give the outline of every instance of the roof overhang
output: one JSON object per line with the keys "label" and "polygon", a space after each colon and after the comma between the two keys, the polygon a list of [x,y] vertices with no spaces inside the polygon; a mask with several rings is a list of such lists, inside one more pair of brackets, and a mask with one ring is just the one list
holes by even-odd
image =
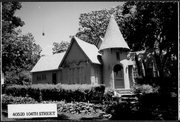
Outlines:
{"label": "roof overhang", "polygon": [[134,65],[135,63],[135,62],[131,60],[124,59],[120,61],[121,64],[125,66]]}

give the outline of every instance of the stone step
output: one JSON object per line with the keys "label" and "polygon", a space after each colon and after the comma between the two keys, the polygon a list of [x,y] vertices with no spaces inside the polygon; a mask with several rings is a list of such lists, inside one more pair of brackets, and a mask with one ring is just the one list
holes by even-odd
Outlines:
{"label": "stone step", "polygon": [[132,90],[130,89],[118,89],[114,90],[119,94],[122,95],[133,95]]}
{"label": "stone step", "polygon": [[114,93],[114,97],[118,97],[127,96],[133,96],[132,90],[130,89],[115,89]]}
{"label": "stone step", "polygon": [[119,89],[121,90],[115,90],[118,97],[119,96],[121,99],[121,101],[126,101],[127,102],[128,101],[132,103],[136,103],[138,99],[137,99],[136,95],[134,95],[131,89],[121,89],[123,90]]}

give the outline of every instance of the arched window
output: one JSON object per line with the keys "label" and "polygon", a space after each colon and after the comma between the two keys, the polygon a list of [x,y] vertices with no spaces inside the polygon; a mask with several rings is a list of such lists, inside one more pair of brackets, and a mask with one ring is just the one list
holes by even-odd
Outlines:
{"label": "arched window", "polygon": [[123,67],[120,65],[118,64],[114,66],[113,70],[116,76],[123,77]]}
{"label": "arched window", "polygon": [[113,69],[114,73],[114,86],[116,89],[120,88],[124,88],[125,87],[124,84],[124,80],[123,69],[122,65],[118,64],[116,65],[115,65]]}

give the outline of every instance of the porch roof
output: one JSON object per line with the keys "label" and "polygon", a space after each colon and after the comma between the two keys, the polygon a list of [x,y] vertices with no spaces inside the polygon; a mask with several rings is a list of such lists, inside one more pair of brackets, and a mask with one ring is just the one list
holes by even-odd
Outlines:
{"label": "porch roof", "polygon": [[135,62],[131,60],[124,59],[120,61],[121,64],[125,66],[132,65],[136,64],[135,63]]}

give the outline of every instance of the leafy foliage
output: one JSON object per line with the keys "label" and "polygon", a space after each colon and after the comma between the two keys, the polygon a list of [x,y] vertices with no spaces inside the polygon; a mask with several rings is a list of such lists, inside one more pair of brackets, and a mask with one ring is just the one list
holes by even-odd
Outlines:
{"label": "leafy foliage", "polygon": [[63,52],[67,50],[69,45],[69,42],[63,41],[59,42],[61,43],[55,42],[53,44],[54,47],[52,48],[53,52],[53,54],[58,53],[59,53]]}
{"label": "leafy foliage", "polygon": [[21,18],[15,16],[15,12],[21,8],[21,3],[17,2],[18,1],[14,1],[12,2],[2,2],[2,61],[3,59],[2,66],[2,70],[5,76],[5,83],[7,83],[16,84],[14,83],[23,84],[22,81],[18,81],[21,80],[25,80],[25,82],[30,82],[26,79],[30,80],[30,79],[28,75],[30,73],[24,73],[30,71],[40,57],[40,54],[41,50],[40,46],[36,44],[33,35],[30,33],[23,35],[21,31],[16,29],[24,25],[24,23],[21,19]]}
{"label": "leafy foliage", "polygon": [[135,114],[134,114],[136,110],[136,108],[135,110],[133,104],[129,104],[128,102],[112,102],[111,105],[109,105],[106,109],[106,113],[110,114],[112,115],[111,119],[114,120],[134,120],[135,118]]}
{"label": "leafy foliage", "polygon": [[2,35],[4,35],[8,33],[12,33],[15,28],[20,27],[24,25],[24,22],[21,20],[22,19],[14,15],[17,9],[18,11],[22,6],[20,5],[22,4],[16,1],[11,1],[13,2],[2,2]]}
{"label": "leafy foliage", "polygon": [[99,119],[97,120],[108,118],[104,115],[106,115],[105,110],[104,105],[100,104],[97,104],[85,102],[75,102],[67,103],[64,101],[43,101],[40,103],[46,104],[50,103],[54,103],[58,105],[57,106],[58,118],[56,119],[65,120],[63,119],[68,120],[95,120]]}
{"label": "leafy foliage", "polygon": [[2,94],[2,107],[5,109],[7,109],[7,105],[10,104],[34,104],[38,102],[33,99],[34,98],[26,97],[17,97],[9,96],[4,94],[3,96]]}
{"label": "leafy foliage", "polygon": [[142,85],[137,85],[133,87],[133,90],[135,94],[147,94],[154,93],[158,93],[159,88],[158,87],[154,88],[153,86],[144,84]]}
{"label": "leafy foliage", "polygon": [[79,31],[76,35],[76,36],[85,41],[96,45],[100,39],[100,37],[104,37],[105,31],[107,27],[108,23],[108,21],[111,13],[112,15],[113,11],[114,10],[110,11],[109,11],[105,9],[103,10],[97,11],[93,11],[89,13],[84,13],[80,15],[79,19],[79,23],[80,27],[79,26]]}
{"label": "leafy foliage", "polygon": [[[109,102],[105,104],[106,112],[107,114],[111,114],[113,116],[109,119],[118,120],[166,120],[176,120],[177,118],[177,103],[176,105],[177,98],[175,94],[171,94],[172,91],[168,88],[153,86],[146,83],[147,84],[136,84],[133,89],[133,96],[123,95],[118,99],[114,99],[113,95],[111,90],[106,90],[106,95],[110,99],[105,99],[111,101],[109,104]],[[163,90],[161,89],[165,90],[167,91],[161,91]]]}
{"label": "leafy foliage", "polygon": [[56,105],[58,105],[58,112],[63,112],[75,114],[85,114],[83,115],[87,114],[91,114],[95,113],[94,114],[98,112],[97,110],[96,112],[96,109],[103,110],[103,106],[100,104],[95,104],[82,102],[66,103],[60,102]]}
{"label": "leafy foliage", "polygon": [[33,98],[38,101],[47,100],[56,100],[61,101],[59,100],[64,100],[68,102],[75,101],[86,101],[93,102],[93,100],[95,100],[101,102],[101,100],[103,96],[105,87],[102,85],[93,86],[85,84],[83,85],[71,85],[59,84],[55,85],[49,84],[34,84],[29,86],[21,85],[17,85],[7,86],[5,92],[8,95],[17,96],[21,96],[23,97],[28,96]]}
{"label": "leafy foliage", "polygon": [[[169,89],[165,88],[164,86],[159,88],[158,87],[154,87],[150,85],[136,85],[134,89],[134,92],[135,94],[138,98],[138,102],[136,105],[138,112],[137,110],[138,118],[141,119],[162,119],[167,120],[171,119],[172,120],[177,119],[177,104],[175,104],[177,100],[177,98],[176,96],[172,96],[170,95],[172,88],[171,88],[170,92]],[[143,117],[139,116],[142,115],[143,115]],[[167,91],[162,91],[165,90]]]}
{"label": "leafy foliage", "polygon": [[3,72],[14,70],[18,69],[25,69],[30,70],[35,63],[36,63],[40,56],[41,49],[40,46],[35,44],[35,41],[33,35],[29,33],[26,35],[21,35],[21,32],[14,32],[12,35],[12,33],[5,36],[3,36],[2,49],[3,50],[2,55],[3,63],[2,61],[3,66],[2,68]]}
{"label": "leafy foliage", "polygon": [[6,77],[5,84],[9,84],[8,85],[12,84],[27,85],[31,84],[32,79],[31,75],[29,71],[24,70],[20,72],[16,72],[16,70],[11,70],[13,71],[7,71],[6,73]]}
{"label": "leafy foliage", "polygon": [[115,93],[114,95],[115,90],[110,88],[105,88],[104,97],[103,95],[103,100],[105,104],[109,104],[110,103],[111,105],[114,100],[114,97]]}
{"label": "leafy foliage", "polygon": [[177,3],[169,2],[162,3],[154,2],[126,2],[122,6],[118,6],[109,10],[106,9],[98,11],[93,11],[89,13],[83,13],[80,15],[79,22],[80,26],[79,31],[76,35],[80,38],[85,41],[96,45],[100,41],[100,37],[104,37],[105,33],[109,20],[110,14],[114,14],[117,23],[124,37],[132,51],[147,50],[144,56],[144,60],[148,59],[148,55],[154,56],[160,76],[161,77],[177,77],[177,71],[173,67],[177,67],[177,39],[178,31],[177,27],[178,21],[177,23],[178,18],[177,13]]}

